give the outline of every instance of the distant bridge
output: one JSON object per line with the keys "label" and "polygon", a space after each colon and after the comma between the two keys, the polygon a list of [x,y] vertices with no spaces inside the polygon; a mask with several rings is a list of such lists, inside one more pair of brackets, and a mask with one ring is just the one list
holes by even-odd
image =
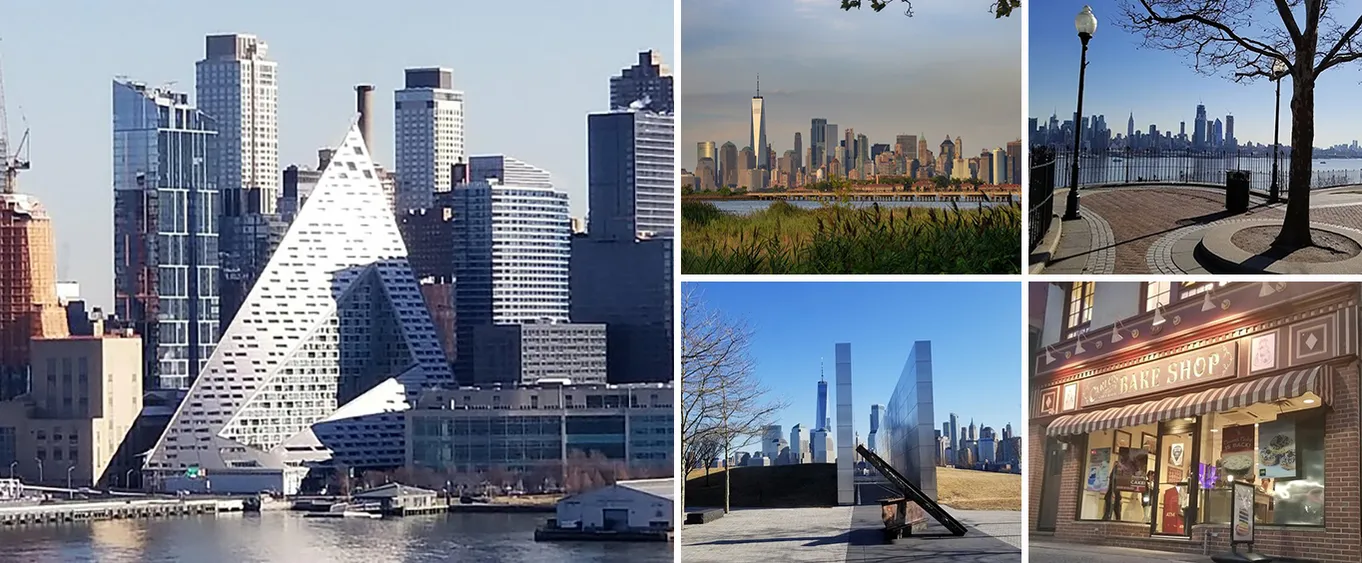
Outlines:
{"label": "distant bridge", "polygon": [[792,201],[812,201],[832,203],[840,201],[851,201],[868,203],[875,202],[954,202],[959,203],[1020,202],[1019,192],[1004,191],[964,192],[865,191],[836,193],[830,192],[765,192],[749,194],[749,198],[767,201],[779,200]]}

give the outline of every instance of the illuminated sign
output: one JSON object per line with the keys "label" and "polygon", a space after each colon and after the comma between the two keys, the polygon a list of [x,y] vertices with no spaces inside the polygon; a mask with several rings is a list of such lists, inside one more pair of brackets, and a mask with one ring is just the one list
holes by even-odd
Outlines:
{"label": "illuminated sign", "polygon": [[1236,374],[1237,348],[1235,343],[1225,343],[1202,348],[1079,381],[1078,393],[1079,409],[1101,404],[1195,385],[1209,381],[1232,377]]}

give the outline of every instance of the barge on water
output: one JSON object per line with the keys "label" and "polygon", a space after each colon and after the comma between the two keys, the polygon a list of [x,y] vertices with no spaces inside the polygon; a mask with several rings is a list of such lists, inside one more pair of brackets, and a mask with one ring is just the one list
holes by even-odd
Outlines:
{"label": "barge on water", "polygon": [[673,512],[674,500],[674,479],[654,479],[650,480],[622,481],[606,487],[573,495],[560,500],[556,508],[556,518],[549,520],[545,526],[536,530],[534,541],[614,541],[657,542],[672,541],[674,527]]}
{"label": "barge on water", "polygon": [[242,501],[235,499],[140,499],[126,500],[79,502],[59,502],[10,506],[0,505],[0,525],[21,525],[100,520],[200,515],[243,511]]}

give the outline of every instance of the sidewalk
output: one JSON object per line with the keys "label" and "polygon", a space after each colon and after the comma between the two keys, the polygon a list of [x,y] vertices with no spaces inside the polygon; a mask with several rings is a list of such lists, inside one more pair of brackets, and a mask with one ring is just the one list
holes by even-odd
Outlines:
{"label": "sidewalk", "polygon": [[1088,563],[1095,560],[1105,563],[1181,562],[1211,563],[1211,556],[1205,556],[1131,548],[1055,542],[1033,537],[1029,542],[1029,561],[1033,563]]}
{"label": "sidewalk", "polygon": [[[1082,191],[1080,220],[1064,222],[1058,248],[1043,274],[1206,274],[1191,255],[1202,232],[1213,225],[1242,220],[1280,220],[1285,216],[1285,202],[1270,205],[1257,193],[1252,197],[1248,213],[1230,214],[1224,210],[1224,190],[1195,186],[1141,185],[1124,187],[1087,189]],[[1362,188],[1346,187],[1313,192],[1311,198],[1311,223],[1356,229],[1362,224]],[[1056,209],[1055,213],[1062,216],[1064,209]]]}

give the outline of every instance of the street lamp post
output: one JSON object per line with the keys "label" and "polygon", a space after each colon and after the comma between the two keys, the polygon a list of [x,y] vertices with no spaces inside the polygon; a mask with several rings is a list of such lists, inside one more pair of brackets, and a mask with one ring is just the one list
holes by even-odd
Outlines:
{"label": "street lamp post", "polygon": [[39,477],[38,482],[40,485],[44,481],[43,472],[43,466],[41,458],[34,457],[37,464]]}
{"label": "street lamp post", "polygon": [[1280,99],[1281,81],[1286,75],[1288,68],[1284,61],[1278,60],[1272,64],[1273,79],[1276,83],[1276,103],[1275,108],[1272,176],[1269,195],[1269,203],[1275,203],[1279,201],[1280,193],[1279,179],[1278,179],[1280,112]]}
{"label": "street lamp post", "polygon": [[74,498],[74,491],[72,483],[72,472],[75,468],[74,465],[70,465],[67,470],[68,492],[69,498],[72,499]]}
{"label": "street lamp post", "polygon": [[10,479],[13,480],[15,476],[16,467],[18,463],[17,461],[13,461],[9,467]]}
{"label": "street lamp post", "polygon": [[1091,10],[1090,6],[1085,6],[1075,19],[1075,24],[1082,46],[1077,104],[1074,125],[1075,137],[1071,168],[1070,189],[1067,200],[1066,212],[1062,220],[1075,220],[1080,218],[1079,207],[1079,159],[1081,148],[1081,118],[1083,114],[1083,99],[1086,64],[1086,56],[1089,41],[1097,28],[1097,19]]}
{"label": "street lamp post", "polygon": [[125,487],[131,490],[132,489],[131,484],[131,476],[133,472],[137,470],[135,467],[130,469],[125,472]]}

